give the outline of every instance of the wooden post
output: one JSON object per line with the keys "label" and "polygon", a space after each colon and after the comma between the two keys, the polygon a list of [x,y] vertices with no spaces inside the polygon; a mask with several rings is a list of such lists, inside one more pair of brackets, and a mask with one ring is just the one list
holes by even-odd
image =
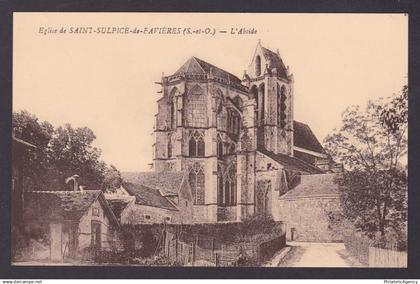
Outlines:
{"label": "wooden post", "polygon": [[193,243],[193,255],[192,266],[195,266],[196,256],[196,252],[198,240],[198,236],[196,234],[195,241]]}
{"label": "wooden post", "polygon": [[195,251],[196,247],[195,246],[195,242],[192,242],[192,266],[194,266],[195,262]]}
{"label": "wooden post", "polygon": [[176,231],[175,232],[175,258],[177,262],[178,260],[178,227],[175,227]]}

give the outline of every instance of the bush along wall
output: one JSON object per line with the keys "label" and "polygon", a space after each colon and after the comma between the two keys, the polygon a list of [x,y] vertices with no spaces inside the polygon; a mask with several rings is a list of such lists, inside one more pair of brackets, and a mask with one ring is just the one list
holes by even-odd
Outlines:
{"label": "bush along wall", "polygon": [[[122,251],[109,252],[96,258],[95,262],[108,262],[147,265],[193,265],[194,260],[201,260],[222,266],[239,265],[256,265],[270,257],[278,250],[285,246],[285,234],[282,222],[276,222],[269,218],[253,217],[242,222],[232,223],[188,224],[149,224],[123,225],[120,232],[120,239],[123,247]],[[281,238],[284,237],[284,244]]]}

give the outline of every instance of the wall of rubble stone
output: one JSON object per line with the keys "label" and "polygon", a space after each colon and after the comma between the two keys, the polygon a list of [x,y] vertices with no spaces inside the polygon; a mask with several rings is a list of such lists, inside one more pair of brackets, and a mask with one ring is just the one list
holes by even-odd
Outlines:
{"label": "wall of rubble stone", "polygon": [[281,220],[285,222],[286,226],[286,237],[290,240],[321,242],[326,242],[341,241],[343,237],[332,231],[331,229],[328,216],[329,212],[339,211],[340,207],[340,202],[338,196],[328,196],[322,197],[302,197],[294,199],[282,199],[278,200],[278,213]]}

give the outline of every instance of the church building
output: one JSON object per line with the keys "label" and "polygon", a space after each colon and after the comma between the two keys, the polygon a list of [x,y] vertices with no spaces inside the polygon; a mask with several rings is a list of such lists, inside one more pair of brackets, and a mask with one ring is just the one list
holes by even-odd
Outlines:
{"label": "church building", "polygon": [[[153,172],[148,175],[159,175],[161,179],[165,179],[165,173],[178,173],[189,185],[191,199],[188,219],[195,223],[238,221],[256,214],[272,216],[276,220],[283,220],[281,207],[285,200],[280,197],[300,184],[301,177],[305,175],[320,175],[340,171],[341,167],[329,157],[308,125],[294,120],[294,77],[281,58],[279,52],[274,52],[262,46],[260,41],[256,47],[247,70],[241,79],[234,75],[196,57],[191,57],[174,74],[161,78],[162,96],[158,101],[158,111],[156,115]],[[172,198],[174,204],[180,206],[177,200]]]}

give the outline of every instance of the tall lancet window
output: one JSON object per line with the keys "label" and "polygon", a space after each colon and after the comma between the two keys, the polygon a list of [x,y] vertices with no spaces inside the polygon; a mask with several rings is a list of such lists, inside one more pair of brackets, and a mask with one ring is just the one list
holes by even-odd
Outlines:
{"label": "tall lancet window", "polygon": [[222,169],[219,164],[218,167],[218,171],[217,178],[218,182],[217,191],[218,192],[217,197],[217,202],[219,206],[223,206],[225,201],[224,200],[224,191],[223,193],[224,187],[223,188],[224,182]]}
{"label": "tall lancet window", "polygon": [[205,153],[205,143],[202,134],[197,131],[195,131],[191,136],[189,142],[189,156],[192,157],[204,157]]}
{"label": "tall lancet window", "polygon": [[168,126],[171,130],[172,129],[176,128],[176,114],[175,110],[176,98],[176,94],[178,91],[177,87],[173,88],[169,96],[168,97],[168,103],[169,115],[169,121]]}
{"label": "tall lancet window", "polygon": [[189,181],[192,192],[194,204],[199,205],[203,205],[205,201],[205,178],[203,170],[199,164],[197,162],[191,169],[189,175]]}
{"label": "tall lancet window", "polygon": [[286,89],[284,85],[281,86],[281,89],[278,83],[277,85],[277,111],[278,125],[282,130],[286,125],[286,99]]}
{"label": "tall lancet window", "polygon": [[224,155],[223,150],[223,143],[221,138],[219,134],[217,137],[217,157],[220,158]]}
{"label": "tall lancet window", "polygon": [[167,140],[167,152],[168,158],[171,158],[172,156],[172,136],[170,133],[167,138],[168,142]]}
{"label": "tall lancet window", "polygon": [[256,104],[255,109],[255,119],[256,125],[258,125],[259,117],[259,106],[258,93],[258,89],[256,85],[253,85],[250,91],[250,93],[252,97],[255,101]]}
{"label": "tall lancet window", "polygon": [[258,96],[260,101],[259,104],[260,121],[259,123],[260,126],[264,125],[265,109],[265,86],[263,82],[262,84],[260,84],[258,91]]}
{"label": "tall lancet window", "polygon": [[206,127],[207,116],[206,109],[206,99],[203,91],[200,86],[196,85],[188,93],[186,99],[186,115],[187,125],[191,127]]}
{"label": "tall lancet window", "polygon": [[260,76],[261,74],[261,57],[258,55],[255,60],[255,72],[256,76]]}
{"label": "tall lancet window", "polygon": [[228,170],[225,176],[224,200],[224,204],[228,206],[232,206],[236,205],[236,194],[237,190],[236,183],[236,164],[232,164]]}

